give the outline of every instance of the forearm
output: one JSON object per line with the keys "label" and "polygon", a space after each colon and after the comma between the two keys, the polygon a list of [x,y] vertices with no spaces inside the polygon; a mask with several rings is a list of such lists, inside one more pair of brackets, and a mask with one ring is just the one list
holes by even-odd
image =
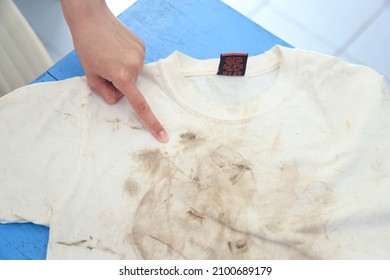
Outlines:
{"label": "forearm", "polygon": [[93,16],[97,14],[101,15],[107,13],[111,13],[105,1],[106,0],[61,0],[61,4],[64,16],[66,20],[71,31],[79,25],[83,23]]}

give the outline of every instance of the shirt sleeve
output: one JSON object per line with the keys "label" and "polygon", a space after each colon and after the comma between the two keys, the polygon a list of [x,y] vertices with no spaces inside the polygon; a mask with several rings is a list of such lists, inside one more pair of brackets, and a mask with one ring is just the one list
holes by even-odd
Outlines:
{"label": "shirt sleeve", "polygon": [[5,96],[0,99],[0,222],[32,222],[44,225],[48,225],[53,208],[66,193],[76,168],[80,146],[82,130],[84,100],[89,93],[89,89],[83,78],[74,78],[69,80],[31,85],[19,89]]}

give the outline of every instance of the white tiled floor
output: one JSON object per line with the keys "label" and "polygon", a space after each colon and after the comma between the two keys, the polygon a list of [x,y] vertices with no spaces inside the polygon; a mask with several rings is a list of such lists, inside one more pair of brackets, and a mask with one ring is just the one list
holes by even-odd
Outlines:
{"label": "white tiled floor", "polygon": [[[285,41],[296,47],[308,49],[336,56],[353,63],[363,64],[371,67],[384,75],[390,85],[390,56],[387,51],[390,47],[390,33],[387,29],[390,25],[390,0],[257,0],[221,0]],[[59,0],[14,0],[38,34],[55,62],[68,53],[73,47],[70,34],[62,15]],[[107,0],[108,4],[115,14],[118,14],[137,0]]]}
{"label": "white tiled floor", "polygon": [[312,50],[336,56],[348,62],[367,65],[384,75],[390,86],[390,57],[389,53],[390,43],[390,0],[263,0],[221,0],[227,4],[251,19],[272,33],[296,47]]}

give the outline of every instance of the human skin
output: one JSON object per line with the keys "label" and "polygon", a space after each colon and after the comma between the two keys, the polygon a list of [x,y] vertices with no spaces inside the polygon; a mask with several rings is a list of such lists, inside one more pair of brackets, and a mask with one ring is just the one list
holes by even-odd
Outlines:
{"label": "human skin", "polygon": [[88,83],[107,103],[112,104],[116,103],[121,97],[125,96],[137,115],[144,125],[161,143],[167,143],[169,138],[165,130],[152,111],[144,97],[137,87],[136,82],[138,75],[143,70],[145,55],[145,49],[144,44],[141,39],[119,21],[110,10],[104,0],[61,0],[62,10],[71,32],[74,46],[82,65],[86,75]]}

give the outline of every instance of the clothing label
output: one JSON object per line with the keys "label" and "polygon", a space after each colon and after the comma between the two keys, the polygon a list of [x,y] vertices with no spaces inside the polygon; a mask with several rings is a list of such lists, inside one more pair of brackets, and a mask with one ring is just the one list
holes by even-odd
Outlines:
{"label": "clothing label", "polygon": [[220,62],[218,70],[217,75],[232,76],[244,76],[245,74],[248,55],[247,53],[227,53],[225,54],[221,54],[220,58]]}

